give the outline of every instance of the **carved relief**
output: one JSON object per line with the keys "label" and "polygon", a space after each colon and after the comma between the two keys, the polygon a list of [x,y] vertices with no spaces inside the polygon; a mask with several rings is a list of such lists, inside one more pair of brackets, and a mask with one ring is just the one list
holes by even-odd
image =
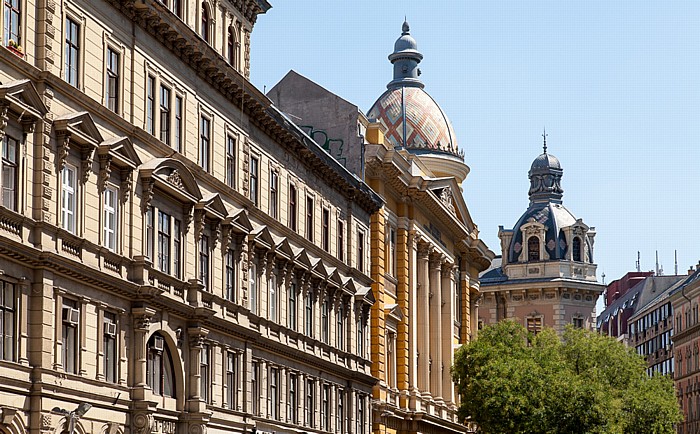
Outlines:
{"label": "carved relief", "polygon": [[167,176],[166,180],[167,182],[181,190],[184,190],[184,185],[180,176],[177,169],[175,169]]}
{"label": "carved relief", "polygon": [[452,190],[448,187],[447,187],[442,190],[440,197],[441,202],[454,214],[455,214],[455,208],[454,206]]}
{"label": "carved relief", "polygon": [[100,171],[98,177],[98,189],[100,192],[104,191],[106,184],[110,177],[111,173],[111,161],[112,157],[109,155],[99,155],[99,161]]}
{"label": "carved relief", "polygon": [[69,152],[71,135],[69,133],[61,132],[57,136],[57,164],[56,162],[57,172],[60,174],[64,169]]}
{"label": "carved relief", "polygon": [[134,430],[136,434],[151,434],[154,430],[155,421],[151,414],[139,413],[134,416],[133,421]]}

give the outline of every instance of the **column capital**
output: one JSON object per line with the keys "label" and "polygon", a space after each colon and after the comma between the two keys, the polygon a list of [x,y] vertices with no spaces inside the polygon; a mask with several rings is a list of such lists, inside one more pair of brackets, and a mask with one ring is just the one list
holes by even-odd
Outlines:
{"label": "column capital", "polygon": [[432,250],[430,244],[421,240],[421,236],[417,233],[414,238],[414,242],[416,243],[417,249],[417,255],[418,259],[424,259],[428,258]]}
{"label": "column capital", "polygon": [[442,264],[446,257],[442,254],[437,252],[433,249],[429,257],[429,266],[431,270],[435,270],[436,268],[439,272],[441,270]]}
{"label": "column capital", "polygon": [[453,280],[455,280],[455,272],[458,268],[454,263],[447,260],[444,260],[441,265],[441,270],[442,274],[442,278],[449,277]]}

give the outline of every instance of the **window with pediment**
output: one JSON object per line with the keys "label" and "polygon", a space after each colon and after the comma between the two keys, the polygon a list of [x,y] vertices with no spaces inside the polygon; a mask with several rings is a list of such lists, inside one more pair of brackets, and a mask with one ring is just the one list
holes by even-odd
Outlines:
{"label": "window with pediment", "polygon": [[527,246],[528,244],[528,261],[540,261],[540,242],[539,238],[535,236],[532,236],[528,238]]}
{"label": "window with pediment", "polygon": [[578,235],[573,238],[572,245],[572,253],[573,261],[580,262],[582,258],[581,251],[582,246],[581,239]]}

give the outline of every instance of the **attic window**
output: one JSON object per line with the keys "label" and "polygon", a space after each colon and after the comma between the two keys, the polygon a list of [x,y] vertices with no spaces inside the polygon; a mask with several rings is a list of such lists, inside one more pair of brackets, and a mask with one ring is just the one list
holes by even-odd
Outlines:
{"label": "attic window", "polygon": [[572,246],[573,260],[577,262],[581,262],[581,240],[578,236],[573,238]]}
{"label": "attic window", "polygon": [[539,238],[533,236],[528,239],[528,261],[540,261],[540,245]]}

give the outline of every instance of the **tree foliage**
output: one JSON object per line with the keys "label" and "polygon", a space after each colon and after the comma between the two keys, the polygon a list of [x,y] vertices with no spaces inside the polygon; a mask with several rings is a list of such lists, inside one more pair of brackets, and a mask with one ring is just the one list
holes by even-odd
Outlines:
{"label": "tree foliage", "polygon": [[457,352],[452,372],[461,401],[459,411],[461,419],[476,422],[482,433],[643,433],[657,434],[674,433],[674,424],[681,421],[682,417],[674,392],[673,382],[669,377],[658,375],[651,378],[646,375],[646,365],[642,357],[616,340],[588,331],[568,327],[561,337],[549,328],[536,335],[529,334],[523,326],[513,321],[503,321],[480,331],[479,338],[464,346]]}

